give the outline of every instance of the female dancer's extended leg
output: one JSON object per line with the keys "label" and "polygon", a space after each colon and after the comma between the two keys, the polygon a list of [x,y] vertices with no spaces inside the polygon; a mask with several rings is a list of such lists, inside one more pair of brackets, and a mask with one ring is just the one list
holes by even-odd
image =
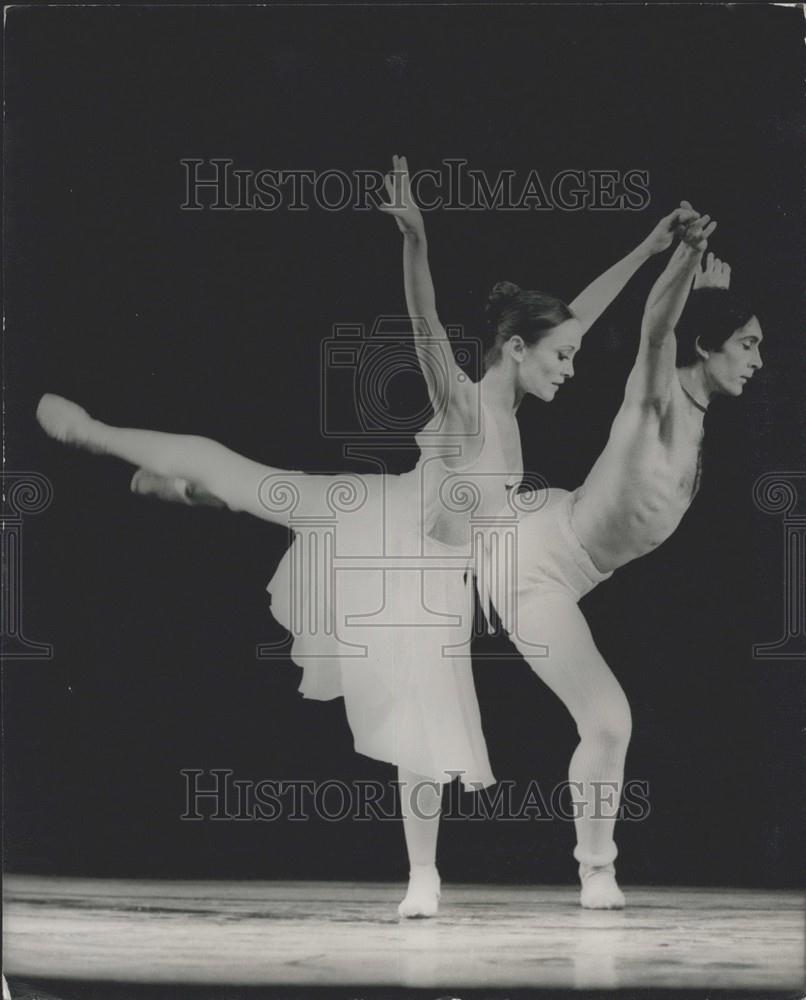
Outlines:
{"label": "female dancer's extended leg", "polygon": [[[37,418],[45,431],[59,441],[124,460],[144,471],[163,483],[170,499],[176,498],[168,487],[175,479],[186,480],[212,498],[217,498],[233,510],[247,512],[276,523],[287,524],[288,520],[268,503],[263,489],[273,481],[282,483],[289,474],[246,458],[207,438],[139,429],[112,427],[92,418],[78,405],[50,393],[42,398],[37,411]],[[408,917],[431,916],[437,912],[440,889],[440,882],[435,863],[441,804],[441,785],[403,768],[398,768],[405,837],[410,866],[410,880],[406,896],[399,906],[400,915]],[[331,476],[303,476],[306,487],[294,509],[296,514],[310,505],[319,512],[324,492],[334,482]],[[146,487],[145,492],[154,492],[154,483]]]}
{"label": "female dancer's extended leg", "polygon": [[580,739],[570,762],[569,777],[575,808],[576,847],[573,855],[579,861],[582,886],[581,905],[592,908],[619,908],[624,906],[624,898],[615,881],[613,862],[617,854],[613,834],[623,782],[625,758],[631,732],[631,716],[628,702],[619,683],[595,646],[588,624],[572,596],[553,592],[535,595],[519,614],[518,634],[527,643],[548,645],[548,657],[531,656],[521,650],[534,671],[563,702],[576,723]]}
{"label": "female dancer's extended leg", "polygon": [[45,431],[59,441],[118,458],[163,477],[176,477],[190,481],[207,493],[218,498],[232,510],[247,512],[263,519],[285,524],[286,520],[267,500],[266,489],[273,477],[283,476],[283,471],[250,460],[207,438],[148,430],[112,427],[92,418],[80,406],[58,396],[49,394],[42,397],[37,412],[37,418]]}

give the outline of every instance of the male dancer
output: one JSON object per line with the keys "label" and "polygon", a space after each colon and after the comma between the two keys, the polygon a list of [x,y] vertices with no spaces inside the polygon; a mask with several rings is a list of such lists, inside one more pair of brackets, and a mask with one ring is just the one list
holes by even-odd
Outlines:
{"label": "male dancer", "polygon": [[[516,582],[517,622],[503,621],[515,643],[535,671],[563,701],[576,722],[581,739],[571,759],[569,778],[576,808],[576,860],[580,863],[581,905],[590,908],[623,908],[624,898],[615,881],[613,833],[631,727],[630,709],[622,688],[596,648],[577,601],[619,567],[653,550],[673,533],[691,503],[699,485],[704,416],[714,395],[740,396],[746,383],[762,365],[759,348],[763,336],[757,318],[738,304],[726,287],[730,277],[722,263],[710,257],[705,271],[699,271],[700,260],[716,224],[703,215],[687,223],[681,243],[649,295],[643,319],[639,351],[607,444],[581,487],[575,491],[549,490],[543,508],[522,516],[518,524]],[[597,802],[596,791],[606,787],[618,791],[614,801]],[[530,656],[529,648],[542,643],[548,647],[547,657]],[[681,319],[696,274],[699,287],[692,294],[685,321]],[[676,327],[680,334],[680,367],[677,363]]]}

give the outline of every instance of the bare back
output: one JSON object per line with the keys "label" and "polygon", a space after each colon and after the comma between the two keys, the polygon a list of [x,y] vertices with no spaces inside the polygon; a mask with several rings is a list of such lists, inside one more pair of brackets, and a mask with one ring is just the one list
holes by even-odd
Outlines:
{"label": "bare back", "polygon": [[653,550],[674,532],[691,503],[699,486],[704,415],[686,396],[675,376],[667,402],[662,408],[643,407],[626,398],[613,423],[608,442],[579,491],[573,514],[573,525],[582,543],[601,572],[609,572]]}

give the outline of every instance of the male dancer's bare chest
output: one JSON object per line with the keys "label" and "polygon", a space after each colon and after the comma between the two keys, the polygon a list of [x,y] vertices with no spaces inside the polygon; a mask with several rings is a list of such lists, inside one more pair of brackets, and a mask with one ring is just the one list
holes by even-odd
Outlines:
{"label": "male dancer's bare chest", "polygon": [[608,443],[585,481],[575,515],[580,528],[600,558],[600,567],[615,568],[656,548],[675,531],[691,503],[697,484],[699,440],[691,435],[691,428],[669,423],[664,418],[637,409],[622,411],[615,420]]}

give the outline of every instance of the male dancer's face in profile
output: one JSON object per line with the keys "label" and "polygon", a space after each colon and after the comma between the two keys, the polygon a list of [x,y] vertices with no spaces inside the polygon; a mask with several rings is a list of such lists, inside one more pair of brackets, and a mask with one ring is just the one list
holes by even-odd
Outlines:
{"label": "male dancer's face in profile", "polygon": [[738,396],[742,394],[745,384],[762,365],[760,350],[760,344],[763,338],[760,325],[756,317],[752,317],[744,326],[739,328],[727,339],[719,350],[710,350],[703,362],[703,368],[706,380],[712,391],[725,395]]}
{"label": "male dancer's face in profile", "polygon": [[547,402],[552,402],[562,382],[574,376],[573,359],[581,344],[582,330],[577,319],[570,319],[555,327],[535,344],[525,347],[523,359],[519,367],[519,375],[520,387],[523,392],[532,394]]}

